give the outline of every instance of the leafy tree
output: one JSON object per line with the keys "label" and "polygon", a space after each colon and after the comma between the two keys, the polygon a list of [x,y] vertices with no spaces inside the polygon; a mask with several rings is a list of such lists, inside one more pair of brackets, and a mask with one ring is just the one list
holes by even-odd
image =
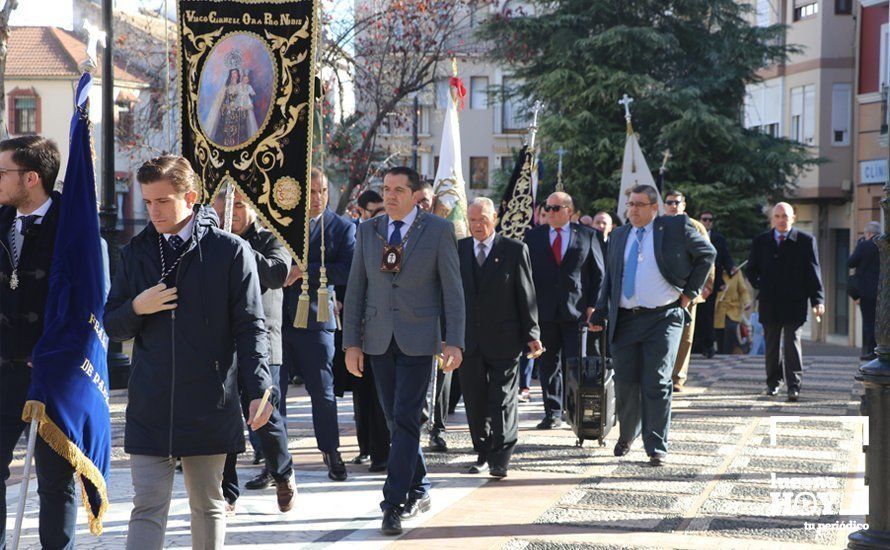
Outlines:
{"label": "leafy tree", "polygon": [[[657,170],[663,149],[670,148],[673,157],[668,166],[666,187],[681,189],[688,197],[690,214],[696,215],[703,209],[713,210],[721,220],[720,228],[739,251],[751,235],[763,228],[763,203],[787,194],[800,173],[815,162],[803,145],[741,127],[746,84],[758,81],[758,71],[781,61],[796,50],[784,42],[784,26],[754,27],[747,20],[751,7],[733,0],[559,0],[534,2],[535,15],[505,9],[489,20],[480,33],[491,44],[490,57],[509,66],[525,83],[518,91],[523,97],[545,100],[547,107],[540,117],[542,141],[566,148],[563,182],[585,211],[616,206],[626,128],[622,109],[617,102],[625,92],[633,97],[633,125],[652,170]],[[548,166],[555,166],[555,155],[551,152],[543,157]]]}

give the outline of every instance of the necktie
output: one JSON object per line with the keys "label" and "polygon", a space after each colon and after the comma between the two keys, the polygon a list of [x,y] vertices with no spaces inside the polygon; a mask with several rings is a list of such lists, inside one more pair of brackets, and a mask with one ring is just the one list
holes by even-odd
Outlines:
{"label": "necktie", "polygon": [[392,222],[394,227],[393,231],[389,238],[388,244],[392,246],[398,246],[402,244],[402,236],[400,230],[404,223],[404,222],[400,220],[396,220]]}
{"label": "necktie", "polygon": [[181,247],[183,243],[183,239],[176,235],[174,235],[169,238],[168,243],[174,251],[178,251],[180,247]]}
{"label": "necktie", "polygon": [[561,265],[562,259],[562,245],[561,228],[555,228],[556,236],[553,241],[552,246],[553,255],[557,265]]}
{"label": "necktie", "polygon": [[486,259],[485,251],[486,247],[484,243],[479,243],[478,248],[478,252],[476,258],[476,260],[479,266],[483,265]]}
{"label": "necktie", "polygon": [[785,241],[786,237],[785,235],[780,234],[778,238],[778,244],[780,245]]}
{"label": "necktie", "polygon": [[20,233],[21,235],[25,235],[26,230],[36,221],[39,216],[35,215],[26,215],[19,218],[21,222]]}
{"label": "necktie", "polygon": [[641,242],[644,237],[645,228],[637,228],[635,237],[630,249],[625,266],[624,274],[622,284],[622,291],[624,296],[628,299],[635,295],[635,279],[640,251]]}

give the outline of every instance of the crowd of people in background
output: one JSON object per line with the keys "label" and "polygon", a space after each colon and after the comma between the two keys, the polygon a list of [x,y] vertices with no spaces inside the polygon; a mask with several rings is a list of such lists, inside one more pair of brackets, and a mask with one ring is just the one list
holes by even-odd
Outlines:
{"label": "crowd of people in background", "polygon": [[[200,181],[185,158],[168,155],[147,161],[136,174],[151,223],[122,249],[106,305],[104,327],[111,340],[134,340],[125,430],[134,493],[127,548],[159,548],[163,545],[175,471],[181,466],[189,496],[193,545],[202,548],[222,548],[226,515],[234,515],[240,491],[236,456],[245,450],[245,425],[260,473],[244,485],[249,491],[275,486],[277,505],[283,513],[293,508],[297,489],[287,436],[289,386],[297,380],[309,393],[316,447],[332,481],[346,482],[349,470],[341,456],[337,398],[352,392],[359,453],[347,462],[384,473],[381,532],[390,536],[402,532],[401,522],[431,509],[425,452],[447,452],[448,417],[462,397],[476,459],[466,472],[507,478],[518,436],[518,403],[530,403],[533,378],[542,389],[540,431],[562,426],[565,359],[578,356],[581,327],[606,331],[607,350],[614,360],[619,438],[613,453],[622,458],[640,438],[653,468],[668,462],[672,394],[685,391],[691,355],[755,353],[765,355],[765,396],[776,396],[784,384],[788,401],[798,401],[802,388],[802,326],[826,313],[815,237],[797,228],[793,206],[781,201],[769,208],[769,229],[753,237],[746,261],[738,266],[711,210],[691,218],[684,192],[639,185],[630,190],[624,224],[611,212],[582,213],[567,192],[552,192],[535,211],[535,225],[521,242],[497,233],[498,206],[487,198],[472,199],[466,212],[470,236],[458,241],[452,223],[433,214],[436,199],[432,187],[407,166],[386,172],[381,191],[365,190],[345,218],[330,209],[326,174],[314,168],[308,191],[309,255],[298,265],[237,191],[228,213],[225,194],[199,205]],[[0,339],[0,452],[3,482],[22,430],[21,408],[29,387],[30,354],[41,332],[43,310],[58,202],[65,196],[53,190],[60,155],[54,142],[32,135],[0,142],[0,209],[2,332]],[[36,458],[41,507],[40,536],[44,546],[72,548],[76,513],[71,469],[38,443]],[[880,225],[870,221],[848,264],[857,270],[848,287],[864,318],[862,359],[873,358]],[[308,323],[296,325],[305,285],[310,295]],[[0,516],[0,548],[4,539],[5,516]],[[231,232],[219,228],[230,214]]]}

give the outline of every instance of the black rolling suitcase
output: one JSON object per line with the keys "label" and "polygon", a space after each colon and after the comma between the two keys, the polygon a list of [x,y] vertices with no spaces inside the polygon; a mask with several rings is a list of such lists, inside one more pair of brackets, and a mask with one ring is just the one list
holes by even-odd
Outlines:
{"label": "black rolling suitcase", "polygon": [[585,440],[598,440],[601,446],[605,446],[605,438],[615,424],[615,393],[611,358],[606,357],[606,329],[600,333],[599,346],[599,356],[587,356],[587,347],[588,327],[584,323],[580,330],[580,357],[566,359],[565,401],[566,417],[578,439],[575,445],[582,446]]}

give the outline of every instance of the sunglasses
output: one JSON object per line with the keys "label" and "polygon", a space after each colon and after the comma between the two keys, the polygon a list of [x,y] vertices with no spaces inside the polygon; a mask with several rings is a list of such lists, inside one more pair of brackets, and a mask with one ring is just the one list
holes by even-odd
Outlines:
{"label": "sunglasses", "polygon": [[712,222],[714,218],[710,217],[702,217],[701,220],[703,222]]}
{"label": "sunglasses", "polygon": [[546,212],[559,212],[565,206],[561,205],[545,205],[541,208]]}
{"label": "sunglasses", "polygon": [[680,200],[666,200],[663,202],[667,205],[674,206],[676,206],[682,203],[684,201]]}

